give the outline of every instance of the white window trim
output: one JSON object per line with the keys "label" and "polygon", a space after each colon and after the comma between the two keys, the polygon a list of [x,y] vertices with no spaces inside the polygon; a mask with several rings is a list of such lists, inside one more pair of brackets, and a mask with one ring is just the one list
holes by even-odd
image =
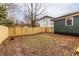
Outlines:
{"label": "white window trim", "polygon": [[70,16],[72,21],[72,24],[71,25],[67,25],[67,21],[68,17],[65,18],[65,26],[73,26],[73,16]]}

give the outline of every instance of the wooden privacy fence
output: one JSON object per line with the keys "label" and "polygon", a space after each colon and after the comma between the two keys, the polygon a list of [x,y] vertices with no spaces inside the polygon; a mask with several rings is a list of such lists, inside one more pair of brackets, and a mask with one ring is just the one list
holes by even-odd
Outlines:
{"label": "wooden privacy fence", "polygon": [[6,39],[10,36],[14,36],[25,35],[33,34],[45,32],[53,32],[53,28],[49,27],[45,28],[46,27],[18,27],[20,26],[12,27],[0,26],[0,44]]}
{"label": "wooden privacy fence", "polygon": [[26,35],[39,33],[48,32],[53,32],[53,28],[49,27],[21,27],[17,26],[19,27],[10,27],[9,30],[9,35],[12,36],[13,36]]}
{"label": "wooden privacy fence", "polygon": [[0,44],[6,39],[9,37],[9,32],[8,27],[4,26],[1,26],[0,24]]}

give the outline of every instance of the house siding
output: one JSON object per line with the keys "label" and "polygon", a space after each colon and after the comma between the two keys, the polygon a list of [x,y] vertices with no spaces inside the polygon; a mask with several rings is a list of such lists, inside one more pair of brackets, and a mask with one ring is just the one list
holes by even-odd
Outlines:
{"label": "house siding", "polygon": [[57,33],[67,33],[65,34],[70,33],[72,33],[79,34],[79,16],[74,16],[73,19],[73,26],[65,26],[65,19],[61,19],[54,22],[54,32]]}
{"label": "house siding", "polygon": [[[53,27],[54,25],[52,21],[51,22],[51,18],[45,18],[43,19],[38,21],[38,22],[40,25],[40,27]],[[51,25],[51,23],[52,23],[52,24]]]}

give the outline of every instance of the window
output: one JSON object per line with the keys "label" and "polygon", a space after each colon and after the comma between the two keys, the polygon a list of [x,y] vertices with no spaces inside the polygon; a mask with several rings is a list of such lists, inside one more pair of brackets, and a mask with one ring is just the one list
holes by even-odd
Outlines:
{"label": "window", "polygon": [[73,17],[67,17],[65,20],[65,26],[73,26]]}

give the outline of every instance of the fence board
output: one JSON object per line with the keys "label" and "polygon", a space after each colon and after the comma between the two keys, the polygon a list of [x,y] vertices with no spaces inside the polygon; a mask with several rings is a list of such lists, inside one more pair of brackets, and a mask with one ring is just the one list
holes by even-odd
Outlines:
{"label": "fence board", "polygon": [[1,26],[0,24],[0,44],[6,39],[8,38],[9,34],[9,32],[8,27],[5,26]]}

